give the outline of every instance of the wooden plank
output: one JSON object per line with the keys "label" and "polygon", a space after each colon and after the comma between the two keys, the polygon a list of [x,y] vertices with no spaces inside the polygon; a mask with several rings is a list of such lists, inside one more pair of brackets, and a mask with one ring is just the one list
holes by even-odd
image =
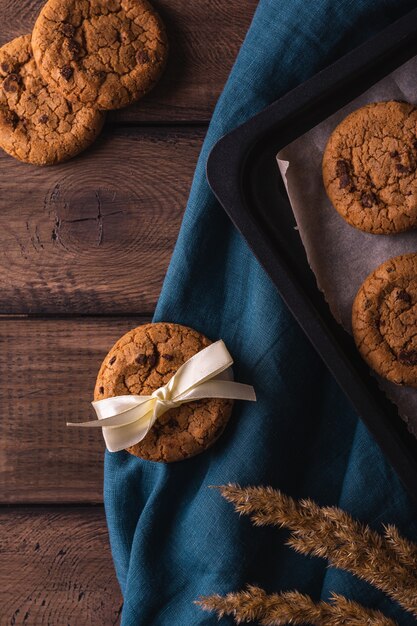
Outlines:
{"label": "wooden plank", "polygon": [[[210,118],[213,108],[227,77],[250,22],[258,0],[159,0],[155,0],[154,4],[166,23],[170,42],[170,58],[165,74],[153,92],[138,103],[119,112],[111,114],[110,119],[121,121],[204,121]],[[43,0],[20,0],[17,11],[15,0],[0,0],[1,45],[14,37],[31,31],[40,7],[44,4]]]}
{"label": "wooden plank", "polygon": [[20,163],[4,154],[0,154],[0,314],[135,314],[153,311],[176,239],[204,132],[196,129],[124,129],[110,129],[86,153],[67,163],[49,168],[40,168]]}
{"label": "wooden plank", "polygon": [[119,624],[122,601],[111,558],[103,507],[69,508],[19,508],[0,508],[0,626],[73,626],[77,625],[106,626]]}
{"label": "wooden plank", "polygon": [[66,427],[66,421],[81,421],[95,417],[90,405],[97,372],[104,357],[116,340],[127,331],[148,320],[143,318],[72,318],[68,319],[0,319],[0,402],[1,410],[0,433],[0,503],[60,503],[101,502],[104,446],[101,431],[70,428]]}

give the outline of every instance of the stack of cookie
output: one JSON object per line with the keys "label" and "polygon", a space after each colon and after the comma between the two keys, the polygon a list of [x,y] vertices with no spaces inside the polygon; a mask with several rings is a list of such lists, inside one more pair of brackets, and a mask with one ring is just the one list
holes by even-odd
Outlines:
{"label": "stack of cookie", "polygon": [[[417,227],[417,107],[407,102],[388,101],[369,104],[351,113],[334,130],[326,147],[323,159],[323,179],[327,193],[335,208],[349,224],[366,232],[378,235],[394,235]],[[359,289],[352,308],[352,328],[357,347],[365,361],[380,375],[397,384],[417,387],[417,253],[403,255],[389,259],[370,274]]]}
{"label": "stack of cookie", "polygon": [[71,158],[89,146],[99,134],[104,122],[105,111],[127,106],[147,93],[158,80],[166,63],[168,46],[165,28],[160,18],[147,0],[49,0],[43,8],[35,24],[32,35],[21,36],[0,48],[0,147],[19,160],[39,165],[58,163]]}

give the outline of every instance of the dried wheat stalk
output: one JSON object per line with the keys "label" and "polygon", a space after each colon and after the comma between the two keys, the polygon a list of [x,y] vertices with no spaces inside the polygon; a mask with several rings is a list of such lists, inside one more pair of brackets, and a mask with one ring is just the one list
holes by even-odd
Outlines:
{"label": "dried wheat stalk", "polygon": [[354,520],[349,514],[335,507],[321,507],[310,500],[297,501],[269,487],[256,487],[242,488],[236,485],[226,485],[219,488],[222,495],[233,504],[239,513],[249,515],[255,525],[275,525],[288,528],[292,531],[288,544],[299,553],[326,558],[331,566],[348,571],[365,580],[395,600],[405,609],[417,616],[417,547],[413,544],[400,536],[397,530],[391,526],[385,528],[385,536]]}
{"label": "dried wheat stalk", "polygon": [[256,621],[263,626],[282,626],[289,624],[296,626],[310,624],[318,626],[397,626],[395,622],[378,611],[368,609],[339,595],[333,595],[330,603],[322,602],[316,603],[308,596],[294,591],[268,595],[261,589],[250,585],[246,590],[238,593],[230,593],[224,597],[217,595],[202,598],[195,603],[205,610],[216,612],[219,618],[228,615],[233,616],[237,624],[245,622]]}
{"label": "dried wheat stalk", "polygon": [[384,534],[386,542],[397,556],[401,563],[409,567],[414,574],[417,568],[417,545],[402,537],[395,526],[391,525],[384,526],[385,533]]}

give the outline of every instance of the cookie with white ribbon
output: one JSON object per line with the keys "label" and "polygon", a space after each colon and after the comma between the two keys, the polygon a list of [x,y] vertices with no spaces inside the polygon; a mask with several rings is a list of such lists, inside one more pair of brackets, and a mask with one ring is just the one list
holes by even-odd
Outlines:
{"label": "cookie with white ribbon", "polygon": [[[95,401],[131,394],[138,396],[148,396],[168,383],[183,364],[212,343],[209,339],[191,328],[171,323],[154,323],[137,327],[126,334],[116,343],[105,358],[99,372],[94,393]],[[204,451],[216,441],[222,433],[229,419],[233,404],[233,400],[214,397],[188,402],[167,411],[157,419],[143,440],[127,448],[129,453],[150,461],[167,462],[179,461],[191,457]]]}

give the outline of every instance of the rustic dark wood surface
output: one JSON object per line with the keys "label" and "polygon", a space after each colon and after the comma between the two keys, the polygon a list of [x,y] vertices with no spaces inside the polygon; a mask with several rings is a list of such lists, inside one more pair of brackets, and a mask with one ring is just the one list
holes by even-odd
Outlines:
{"label": "rustic dark wood surface", "polygon": [[[92,417],[90,402],[98,366],[113,342],[126,331],[151,317],[176,238],[206,126],[251,19],[257,0],[154,0],[168,27],[171,51],[166,73],[152,93],[128,109],[109,113],[104,133],[89,151],[64,165],[47,168],[30,167],[0,153],[0,397],[1,407],[0,438],[0,626],[109,626],[119,623],[122,600],[112,564],[102,502],[103,442],[100,433],[65,428],[66,420],[80,421]],[[0,0],[0,45],[31,30],[43,0]]]}
{"label": "rustic dark wood surface", "polygon": [[2,409],[2,419],[0,423],[0,505],[6,503],[83,503],[102,502],[103,444],[101,432],[97,430],[84,430],[66,427],[66,421],[84,421],[95,418],[90,402],[96,374],[103,358],[109,348],[123,333],[150,319],[138,316],[118,318],[97,317],[59,319],[3,318],[0,322],[0,371],[7,374],[7,383],[0,386],[0,405]]}
{"label": "rustic dark wood surface", "polygon": [[53,167],[41,168],[17,162],[0,152],[1,189],[0,205],[0,312],[10,314],[75,314],[79,315],[149,313],[153,311],[180,224],[199,150],[205,129],[151,128],[116,128],[107,128],[90,150],[70,161]]}
{"label": "rustic dark wood surface", "polygon": [[108,547],[108,536],[103,507],[52,507],[28,508],[24,507],[0,509],[0,626],[111,626],[119,623],[122,600]]}

